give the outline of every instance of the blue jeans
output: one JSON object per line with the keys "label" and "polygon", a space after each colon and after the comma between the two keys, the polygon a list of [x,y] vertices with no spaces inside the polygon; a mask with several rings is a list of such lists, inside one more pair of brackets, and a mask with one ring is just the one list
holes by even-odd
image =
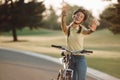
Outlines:
{"label": "blue jeans", "polygon": [[72,57],[72,61],[70,61],[69,66],[69,68],[73,70],[74,71],[73,74],[73,80],[86,80],[86,74],[87,66],[85,56],[78,56],[75,55]]}

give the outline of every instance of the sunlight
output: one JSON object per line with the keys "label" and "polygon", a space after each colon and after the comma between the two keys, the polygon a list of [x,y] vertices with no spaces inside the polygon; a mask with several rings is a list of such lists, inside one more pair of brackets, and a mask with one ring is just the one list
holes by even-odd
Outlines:
{"label": "sunlight", "polygon": [[[104,2],[101,0],[90,0],[92,1],[88,0],[74,0],[76,1],[72,0],[65,0],[63,1],[73,6],[75,5],[84,7],[85,8],[91,11],[96,18],[99,18],[99,14],[110,4],[115,3],[117,3],[117,0],[113,0],[110,2],[104,1]],[[62,6],[62,1],[64,0],[46,0],[44,1],[46,8],[49,8],[51,4],[57,12],[57,15],[60,15],[60,11],[59,10]]]}

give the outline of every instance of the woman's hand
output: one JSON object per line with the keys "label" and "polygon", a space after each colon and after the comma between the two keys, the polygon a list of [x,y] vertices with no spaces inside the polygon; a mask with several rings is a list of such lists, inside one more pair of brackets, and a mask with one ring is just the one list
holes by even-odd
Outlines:
{"label": "woman's hand", "polygon": [[62,16],[66,16],[68,11],[68,6],[66,5],[67,6],[63,6],[62,9]]}
{"label": "woman's hand", "polygon": [[91,30],[94,31],[95,31],[97,27],[100,23],[99,24],[98,20],[94,19],[91,24],[90,27]]}

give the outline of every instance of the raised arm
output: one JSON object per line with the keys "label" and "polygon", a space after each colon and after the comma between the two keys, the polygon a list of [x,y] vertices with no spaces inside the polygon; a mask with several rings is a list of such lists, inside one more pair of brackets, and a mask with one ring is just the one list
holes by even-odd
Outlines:
{"label": "raised arm", "polygon": [[99,24],[98,20],[94,19],[91,24],[90,26],[89,24],[89,29],[83,30],[83,34],[85,34],[86,35],[91,33],[94,32]]}
{"label": "raised arm", "polygon": [[67,31],[66,18],[67,14],[66,11],[67,13],[67,8],[65,7],[64,6],[62,10],[61,21],[61,27],[63,32],[67,35]]}

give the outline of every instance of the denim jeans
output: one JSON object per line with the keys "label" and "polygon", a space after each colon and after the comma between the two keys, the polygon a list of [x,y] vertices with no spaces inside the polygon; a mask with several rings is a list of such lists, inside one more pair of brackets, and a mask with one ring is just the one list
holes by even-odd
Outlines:
{"label": "denim jeans", "polygon": [[69,66],[69,68],[73,70],[74,71],[73,74],[73,80],[86,80],[86,72],[87,68],[85,56],[78,56],[75,55],[72,57],[72,61],[70,61]]}

